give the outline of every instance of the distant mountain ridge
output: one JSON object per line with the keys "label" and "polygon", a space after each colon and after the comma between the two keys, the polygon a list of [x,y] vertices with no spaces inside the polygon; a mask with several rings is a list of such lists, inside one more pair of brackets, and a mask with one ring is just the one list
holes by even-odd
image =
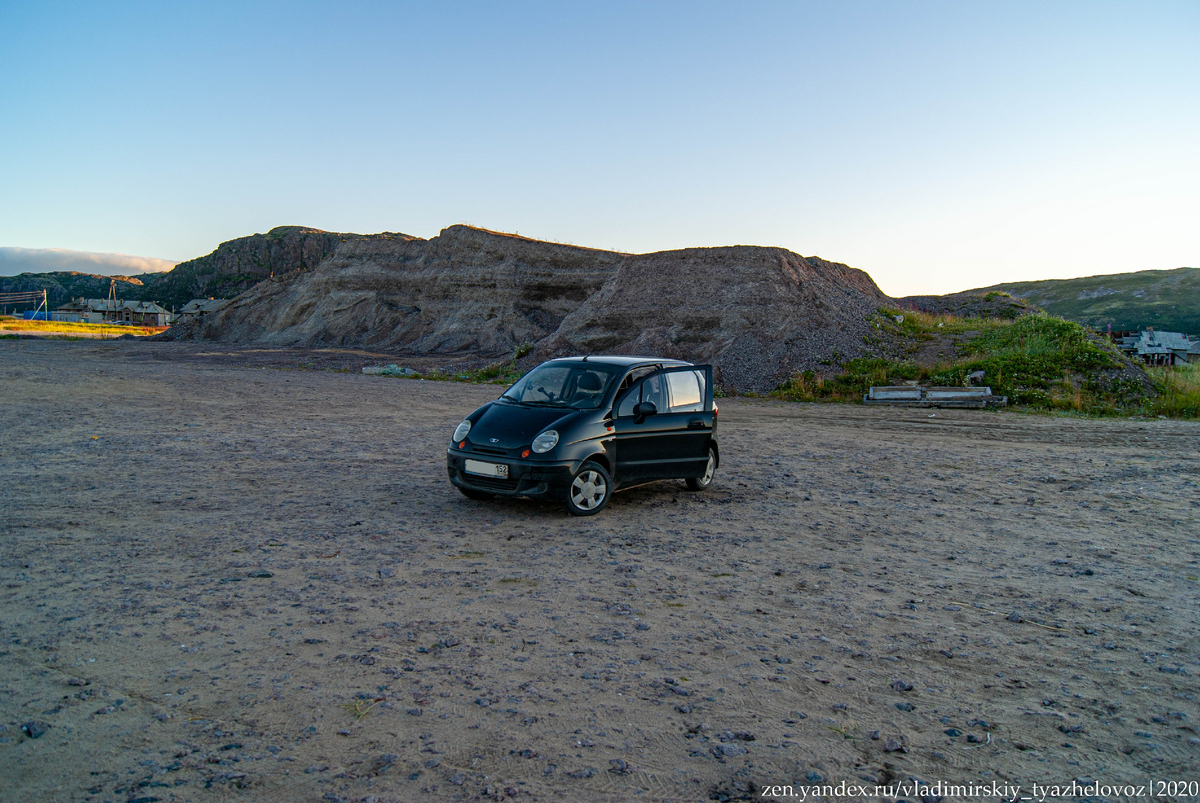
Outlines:
{"label": "distant mountain ridge", "polygon": [[[115,280],[117,284],[117,296],[123,300],[143,300],[147,282],[160,275],[155,273],[135,276],[109,276],[70,271],[59,271],[46,273],[25,273],[10,277],[0,277],[0,293],[11,293],[46,290],[49,306],[51,310],[75,298],[108,298],[111,282]],[[33,309],[37,304],[24,304],[14,306],[19,310]]]}
{"label": "distant mountain ridge", "polygon": [[1070,279],[1004,283],[965,292],[978,294],[993,291],[1006,292],[1054,314],[1104,332],[1110,324],[1113,330],[1139,330],[1153,327],[1158,330],[1200,335],[1200,268],[1184,267],[1170,270],[1150,270]]}
{"label": "distant mountain ridge", "polygon": [[151,300],[168,309],[179,308],[194,298],[232,298],[270,277],[314,268],[342,243],[349,240],[383,236],[328,232],[303,226],[281,226],[262,234],[255,234],[222,243],[210,254],[180,263],[168,272],[112,277],[74,272],[25,273],[10,277],[0,277],[0,292],[14,292],[46,289],[51,309],[77,297],[108,297],[110,279],[117,279],[117,296],[123,300]]}

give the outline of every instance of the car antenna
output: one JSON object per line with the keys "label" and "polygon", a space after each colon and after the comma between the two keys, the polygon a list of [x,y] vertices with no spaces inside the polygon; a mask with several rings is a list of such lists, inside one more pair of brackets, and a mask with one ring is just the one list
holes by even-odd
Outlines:
{"label": "car antenna", "polygon": [[585,355],[582,359],[582,362],[586,362],[589,355]]}

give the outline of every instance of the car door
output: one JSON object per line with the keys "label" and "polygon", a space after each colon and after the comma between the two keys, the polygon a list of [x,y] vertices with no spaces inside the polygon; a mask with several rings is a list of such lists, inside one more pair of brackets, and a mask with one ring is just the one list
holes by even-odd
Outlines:
{"label": "car door", "polygon": [[[713,426],[711,365],[668,367],[640,379],[617,402],[614,411],[614,427],[616,439],[617,482],[622,484],[657,479],[695,477],[704,473]],[[641,402],[653,402],[658,412],[642,417],[634,415],[634,408]]]}

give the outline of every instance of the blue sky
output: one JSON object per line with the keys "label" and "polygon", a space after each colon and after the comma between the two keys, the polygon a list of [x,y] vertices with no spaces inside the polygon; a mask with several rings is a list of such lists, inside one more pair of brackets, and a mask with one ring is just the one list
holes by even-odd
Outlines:
{"label": "blue sky", "polygon": [[1190,2],[468,3],[63,3],[7,0],[0,13],[0,248],[79,250],[182,260],[208,253],[221,241],[291,223],[356,232],[399,231],[425,237],[458,222],[545,239],[633,252],[729,244],[776,245],[863,268],[891,295],[952,291],[1006,281],[1200,265],[1200,4]]}

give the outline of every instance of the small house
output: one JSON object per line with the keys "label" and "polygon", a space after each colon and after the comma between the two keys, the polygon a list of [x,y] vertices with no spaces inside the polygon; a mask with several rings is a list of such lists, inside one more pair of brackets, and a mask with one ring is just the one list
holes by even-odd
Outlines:
{"label": "small house", "polygon": [[222,299],[209,298],[207,299],[194,299],[190,301],[180,309],[179,314],[181,321],[199,320],[222,309],[228,304],[228,300]]}

